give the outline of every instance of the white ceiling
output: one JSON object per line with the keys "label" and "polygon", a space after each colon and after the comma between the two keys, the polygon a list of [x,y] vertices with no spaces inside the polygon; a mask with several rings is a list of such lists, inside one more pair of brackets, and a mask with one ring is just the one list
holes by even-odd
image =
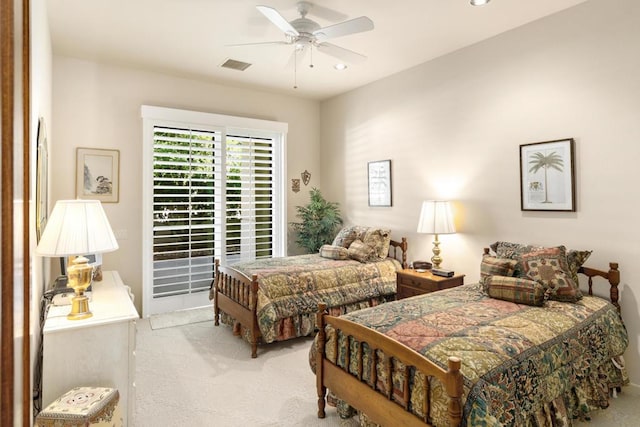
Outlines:
{"label": "white ceiling", "polygon": [[[334,70],[333,65],[338,61],[322,53],[313,51],[313,68],[309,67],[309,56],[298,66],[297,75],[298,88],[294,90],[293,46],[273,45],[229,47],[230,44],[284,41],[284,35],[255,8],[258,3],[275,8],[289,21],[299,17],[294,0],[47,0],[47,5],[54,53],[152,70],[187,78],[262,89],[317,99],[325,99],[347,91],[583,2],[587,0],[493,0],[484,7],[472,7],[467,0],[316,0],[307,17],[324,26],[365,15],[373,20],[375,27],[372,31],[331,39],[331,43],[367,55],[367,61],[342,71]],[[254,64],[245,71],[225,69],[219,66],[229,58]]]}

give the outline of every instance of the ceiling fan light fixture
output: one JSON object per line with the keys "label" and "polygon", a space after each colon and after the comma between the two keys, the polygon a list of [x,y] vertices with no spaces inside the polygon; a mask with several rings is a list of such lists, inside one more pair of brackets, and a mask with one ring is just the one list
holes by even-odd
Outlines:
{"label": "ceiling fan light fixture", "polygon": [[482,6],[487,4],[491,0],[470,0],[470,4],[474,6]]}
{"label": "ceiling fan light fixture", "polygon": [[347,65],[343,63],[338,63],[334,65],[334,68],[339,71],[343,71],[343,70],[347,69]]}

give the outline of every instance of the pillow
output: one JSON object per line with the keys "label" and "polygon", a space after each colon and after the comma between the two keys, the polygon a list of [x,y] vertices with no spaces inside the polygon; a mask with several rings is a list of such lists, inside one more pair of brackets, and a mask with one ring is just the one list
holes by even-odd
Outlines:
{"label": "pillow", "polygon": [[524,278],[500,276],[496,275],[488,275],[485,280],[487,287],[487,294],[492,298],[508,301],[519,304],[523,304],[535,306],[542,306],[548,297],[549,291],[545,290],[544,286],[536,281]]}
{"label": "pillow", "polygon": [[490,275],[505,276],[512,276],[517,261],[512,259],[495,257],[490,255],[484,255],[481,262],[481,268],[480,273],[482,278]]}
{"label": "pillow", "polygon": [[387,258],[389,250],[390,242],[391,238],[390,237],[391,231],[385,229],[375,228],[371,227],[366,231],[362,240],[364,243],[374,248],[375,256],[379,259],[383,260]]}
{"label": "pillow", "polygon": [[358,232],[354,226],[349,226],[341,229],[336,236],[333,241],[331,246],[340,246],[346,248],[350,246],[352,242],[358,238]]}
{"label": "pillow", "polygon": [[327,245],[323,245],[319,251],[320,256],[326,258],[337,260],[345,260],[349,258],[348,249],[344,247],[340,246]]}
{"label": "pillow", "polygon": [[348,249],[348,257],[364,263],[370,260],[376,256],[374,248],[366,244],[360,240],[355,240]]}
{"label": "pillow", "polygon": [[529,278],[535,280],[551,291],[550,299],[568,302],[577,302],[582,296],[575,281],[573,279],[567,263],[566,250],[564,246],[538,249],[522,255],[522,262],[525,272]]}
{"label": "pillow", "polygon": [[506,258],[500,258],[488,255],[483,255],[480,268],[480,283],[484,285],[486,291],[486,286],[485,279],[489,276],[513,276],[513,275],[517,262],[518,261]]}
{"label": "pillow", "polygon": [[579,288],[579,284],[578,271],[579,269],[589,257],[593,251],[587,251],[569,250],[567,253],[567,261],[569,268],[571,272],[572,278]]}
{"label": "pillow", "polygon": [[542,247],[517,243],[499,241],[489,246],[499,258],[505,258],[517,260],[514,270],[513,276],[518,277],[526,277],[521,260],[522,254],[531,252],[535,250],[542,249]]}

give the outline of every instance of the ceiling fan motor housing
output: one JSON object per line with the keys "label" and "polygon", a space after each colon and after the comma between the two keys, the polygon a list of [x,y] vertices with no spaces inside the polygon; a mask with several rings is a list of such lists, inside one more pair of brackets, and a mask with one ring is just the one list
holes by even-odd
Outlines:
{"label": "ceiling fan motor housing", "polygon": [[319,24],[307,18],[297,18],[289,23],[302,35],[311,37],[313,32],[321,28]]}

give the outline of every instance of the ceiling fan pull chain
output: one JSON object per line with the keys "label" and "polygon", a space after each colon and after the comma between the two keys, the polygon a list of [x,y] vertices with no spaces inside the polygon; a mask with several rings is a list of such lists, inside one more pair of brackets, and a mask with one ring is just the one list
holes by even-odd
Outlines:
{"label": "ceiling fan pull chain", "polygon": [[310,52],[310,63],[309,67],[312,68],[314,67],[313,62],[313,46],[311,43],[309,48]]}

